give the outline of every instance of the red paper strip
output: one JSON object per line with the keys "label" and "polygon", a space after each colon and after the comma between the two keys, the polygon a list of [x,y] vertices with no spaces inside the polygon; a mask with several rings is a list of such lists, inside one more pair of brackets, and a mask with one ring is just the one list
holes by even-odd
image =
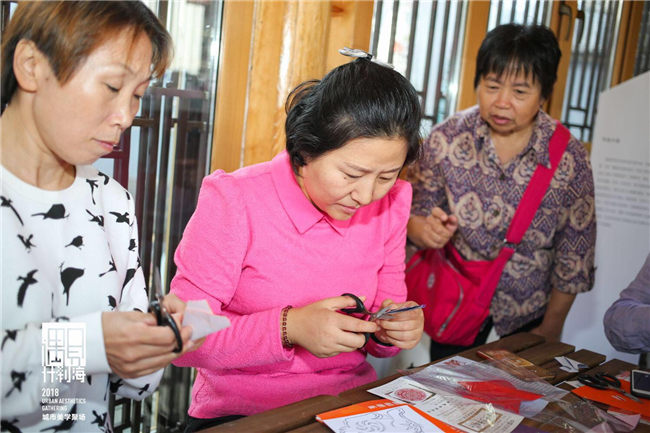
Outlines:
{"label": "red paper strip", "polygon": [[[587,386],[583,386],[573,390],[572,392],[584,398],[595,401],[607,404],[611,406],[627,410],[634,413],[638,413],[646,417],[650,417],[650,400],[640,399],[641,403],[638,403],[626,396],[612,390],[600,390]],[[621,386],[625,391],[630,392],[630,386],[629,381],[621,380]]]}

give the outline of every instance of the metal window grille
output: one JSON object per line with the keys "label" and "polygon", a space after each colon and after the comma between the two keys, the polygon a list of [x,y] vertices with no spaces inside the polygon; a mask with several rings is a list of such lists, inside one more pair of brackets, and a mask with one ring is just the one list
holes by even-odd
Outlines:
{"label": "metal window grille", "polygon": [[381,59],[393,64],[414,86],[420,97],[424,113],[423,120],[423,129],[428,131],[436,123],[451,115],[456,108],[460,55],[464,30],[467,1],[420,1],[376,0],[375,5],[371,51]]}
{"label": "metal window grille", "polygon": [[491,0],[490,11],[488,18],[488,31],[499,25],[503,24],[514,23],[528,25],[536,24],[547,25],[550,23],[550,13],[552,5],[550,1],[540,0],[533,1],[521,0]]}
{"label": "metal window grille", "polygon": [[620,1],[587,1],[583,0],[578,3],[579,10],[583,12],[583,19],[578,21],[572,45],[572,54],[565,94],[562,121],[579,140],[590,142],[592,137],[597,105],[600,92],[608,88],[611,80],[612,65],[618,30],[620,22]]}

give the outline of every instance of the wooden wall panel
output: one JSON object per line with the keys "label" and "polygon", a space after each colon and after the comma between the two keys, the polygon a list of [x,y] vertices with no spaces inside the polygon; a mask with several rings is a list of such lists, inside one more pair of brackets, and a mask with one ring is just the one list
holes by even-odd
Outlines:
{"label": "wooden wall panel", "polygon": [[345,0],[343,1],[331,1],[330,23],[329,40],[328,39],[326,70],[330,70],[350,60],[338,53],[339,48],[347,47],[360,49],[368,51],[370,46],[370,31],[373,17],[374,5],[373,1],[364,1]]}
{"label": "wooden wall panel", "polygon": [[[326,1],[289,1],[286,6],[285,28],[283,40],[282,66],[278,78],[279,88],[279,95],[283,103],[290,91],[296,86],[305,80],[322,78],[326,70],[326,53],[324,49],[327,45],[330,14],[330,3]],[[272,141],[271,151],[273,156],[285,148],[284,121],[286,117],[283,109],[278,112],[277,122],[282,125],[282,128],[276,128]]]}
{"label": "wooden wall panel", "polygon": [[272,138],[276,133],[276,129],[283,126],[279,115],[282,108],[282,97],[279,93],[279,79],[284,25],[287,2],[265,1],[257,4],[255,16],[254,31],[251,61],[250,76],[247,98],[247,109],[245,118],[244,137],[244,159],[243,164],[247,165],[269,160],[273,155],[271,148]]}
{"label": "wooden wall panel", "polygon": [[490,8],[490,1],[469,1],[468,6],[466,27],[465,40],[463,45],[461,67],[459,83],[459,91],[457,107],[458,112],[477,104],[477,102],[474,85],[473,85],[476,69],[476,57],[481,44],[487,32],[488,17]]}
{"label": "wooden wall panel", "polygon": [[622,1],[621,24],[616,51],[611,84],[612,87],[621,83],[633,77],[635,65],[637,48],[639,40],[644,3],[639,1]]}
{"label": "wooden wall panel", "polygon": [[229,171],[235,170],[241,166],[242,133],[244,129],[244,114],[248,81],[248,70],[252,32],[254,5],[253,1],[233,1],[225,2],[223,16],[223,34],[220,61],[219,65],[211,162],[211,172],[219,168]]}
{"label": "wooden wall panel", "polygon": [[330,69],[349,60],[337,53],[338,48],[345,46],[368,49],[370,42],[371,25],[374,5],[372,1],[253,0],[225,1],[222,50],[218,79],[211,170],[219,168],[231,171],[243,166],[268,160],[285,148],[284,123],[285,119],[284,104],[287,96],[292,89],[304,80],[321,78]]}

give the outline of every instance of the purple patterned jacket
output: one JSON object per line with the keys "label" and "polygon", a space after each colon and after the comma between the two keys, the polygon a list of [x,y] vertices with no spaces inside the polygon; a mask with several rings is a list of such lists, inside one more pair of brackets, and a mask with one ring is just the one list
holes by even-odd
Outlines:
{"label": "purple patterned jacket", "polygon": [[[468,260],[490,260],[496,258],[513,215],[537,164],[549,166],[548,143],[555,128],[555,121],[543,111],[539,111],[530,141],[523,151],[504,166],[500,162],[490,138],[488,125],[481,118],[476,106],[452,116],[434,127],[424,146],[422,158],[409,168],[408,177],[413,186],[412,215],[426,216],[436,205],[458,217],[459,229],[451,240],[460,253]],[[591,167],[585,147],[572,136],[548,190],[526,234],[505,268],[491,304],[491,313],[497,333],[501,335],[507,334],[543,315],[553,286],[564,293],[576,294],[590,290],[593,284],[596,229],[593,180]]]}

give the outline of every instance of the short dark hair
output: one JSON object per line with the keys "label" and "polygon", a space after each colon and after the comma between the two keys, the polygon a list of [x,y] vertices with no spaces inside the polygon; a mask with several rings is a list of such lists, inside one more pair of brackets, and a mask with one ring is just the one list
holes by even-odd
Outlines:
{"label": "short dark hair", "polygon": [[481,45],[477,56],[474,88],[478,86],[480,79],[493,72],[500,77],[504,74],[518,73],[531,74],[534,81],[540,83],[542,98],[547,99],[551,95],[557,76],[557,70],[561,53],[556,37],[548,27],[538,25],[503,24],[488,32]]}
{"label": "short dark hair", "polygon": [[152,58],[153,76],[162,76],[172,58],[172,44],[171,37],[155,15],[146,5],[139,1],[26,1],[20,2],[3,36],[1,59],[2,99],[2,106],[10,101],[17,88],[17,83],[13,69],[13,58],[17,44],[23,39],[32,41],[46,57],[59,83],[64,84],[73,76],[77,69],[93,51],[106,41],[122,31],[131,31],[134,42],[143,33],[151,40],[153,53]]}
{"label": "short dark hair", "polygon": [[420,133],[421,107],[416,91],[406,78],[392,69],[362,58],[334,68],[321,80],[313,80],[302,83],[291,92],[286,103],[287,118],[285,124],[286,146],[294,171],[316,158],[328,152],[342,147],[349,141],[357,138],[396,137],[405,138],[408,147],[405,165],[417,159],[420,149],[421,138]]}

